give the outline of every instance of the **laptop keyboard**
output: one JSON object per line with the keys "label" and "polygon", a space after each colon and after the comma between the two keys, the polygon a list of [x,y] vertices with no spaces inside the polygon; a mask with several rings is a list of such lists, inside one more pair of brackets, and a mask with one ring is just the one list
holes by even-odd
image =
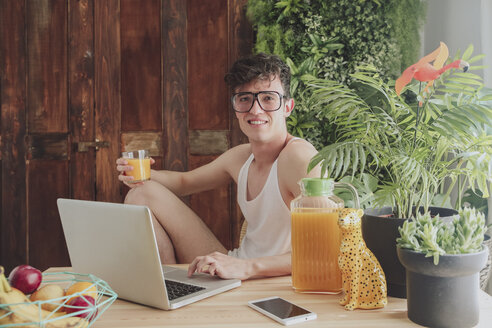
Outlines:
{"label": "laptop keyboard", "polygon": [[204,287],[197,286],[174,281],[170,280],[165,280],[168,297],[170,301],[180,297],[182,297],[199,291],[205,289]]}

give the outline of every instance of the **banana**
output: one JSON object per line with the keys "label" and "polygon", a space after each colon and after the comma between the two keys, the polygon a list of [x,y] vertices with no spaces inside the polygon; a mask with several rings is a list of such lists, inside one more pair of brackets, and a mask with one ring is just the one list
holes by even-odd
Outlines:
{"label": "banana", "polygon": [[[15,324],[24,323],[27,325],[15,326],[28,328],[35,327],[40,327],[38,323],[44,320],[46,328],[86,328],[90,324],[87,320],[78,317],[54,318],[65,315],[62,313],[55,313],[44,310],[39,306],[33,303],[19,290],[11,287],[5,277],[4,272],[4,268],[0,265],[0,324]],[[48,320],[55,319],[52,321]]]}

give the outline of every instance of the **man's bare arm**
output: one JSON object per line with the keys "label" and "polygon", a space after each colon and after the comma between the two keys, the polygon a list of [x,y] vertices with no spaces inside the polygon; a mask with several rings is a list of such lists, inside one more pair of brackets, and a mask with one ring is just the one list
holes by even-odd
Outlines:
{"label": "man's bare arm", "polygon": [[[155,181],[164,186],[178,196],[184,196],[203,191],[214,189],[230,182],[231,178],[236,179],[238,170],[249,154],[247,145],[242,145],[228,150],[212,162],[190,171],[184,172],[164,170],[151,170],[151,180]],[[129,178],[122,173],[130,169],[126,164],[124,159],[117,159],[117,170],[121,172],[120,176],[120,180],[124,182]],[[128,186],[133,187],[133,183]]]}
{"label": "man's bare arm", "polygon": [[282,255],[271,256],[249,259],[240,259],[223,254],[219,252],[215,252],[205,256],[198,256],[190,265],[188,269],[188,275],[190,276],[195,272],[204,273],[208,273],[212,275],[216,275],[224,279],[230,279],[232,278],[244,280],[252,278],[280,276],[291,274],[291,253],[282,254]]}

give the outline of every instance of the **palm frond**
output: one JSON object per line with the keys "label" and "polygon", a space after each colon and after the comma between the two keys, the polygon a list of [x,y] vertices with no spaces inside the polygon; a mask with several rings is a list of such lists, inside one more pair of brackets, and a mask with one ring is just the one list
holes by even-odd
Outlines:
{"label": "palm frond", "polygon": [[[317,112],[316,117],[325,119],[334,125],[337,142],[326,146],[311,160],[310,169],[317,165],[321,167],[322,175],[337,179],[348,175],[353,178],[367,171],[382,179],[373,197],[378,205],[392,203],[398,210],[400,215],[410,216],[412,206],[429,206],[444,184],[445,179],[449,179],[453,186],[459,179],[483,189],[492,179],[492,138],[489,133],[492,128],[492,93],[484,88],[480,77],[472,73],[461,73],[456,70],[450,70],[441,75],[424,99],[423,106],[418,105],[418,100],[422,99],[415,84],[408,86],[407,93],[414,93],[418,97],[397,96],[392,85],[383,80],[372,67],[363,67],[351,76],[354,82],[350,87],[331,81],[312,78],[307,82],[312,96],[310,107]],[[467,50],[466,54],[471,56],[471,52]],[[449,188],[445,195],[449,196]]]}
{"label": "palm frond", "polygon": [[379,157],[376,149],[372,148],[355,140],[353,141],[345,141],[326,146],[313,157],[308,167],[308,171],[311,171],[316,165],[321,165],[321,176],[325,176],[336,179],[342,177],[350,170],[352,175],[355,171],[361,174],[366,170],[367,162],[367,154],[369,154],[372,160],[371,165],[377,167],[379,163]]}

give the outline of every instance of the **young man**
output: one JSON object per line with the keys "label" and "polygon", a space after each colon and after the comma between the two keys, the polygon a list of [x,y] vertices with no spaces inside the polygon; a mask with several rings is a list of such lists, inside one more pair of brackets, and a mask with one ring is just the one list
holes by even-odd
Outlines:
{"label": "young man", "polygon": [[[243,280],[254,277],[287,275],[291,273],[290,220],[290,201],[300,194],[298,181],[307,176],[307,165],[316,152],[315,148],[306,141],[292,136],[287,132],[286,119],[294,109],[294,100],[289,96],[290,71],[287,65],[274,55],[258,54],[238,60],[224,78],[233,91],[232,102],[241,130],[249,138],[249,143],[237,146],[227,151],[210,163],[189,172],[161,171],[152,170],[150,181],[138,184],[128,183],[132,178],[124,174],[130,167],[124,159],[117,159],[117,170],[121,172],[118,179],[131,188],[126,197],[125,203],[149,206],[154,216],[154,226],[162,263],[191,263],[188,271],[190,275],[195,272],[205,272],[225,278],[238,278]],[[216,188],[229,183],[232,178],[238,186],[238,202],[249,227],[239,248],[228,251],[217,239],[200,218],[181,201],[178,197]],[[319,168],[310,171],[309,176],[319,176]]]}

